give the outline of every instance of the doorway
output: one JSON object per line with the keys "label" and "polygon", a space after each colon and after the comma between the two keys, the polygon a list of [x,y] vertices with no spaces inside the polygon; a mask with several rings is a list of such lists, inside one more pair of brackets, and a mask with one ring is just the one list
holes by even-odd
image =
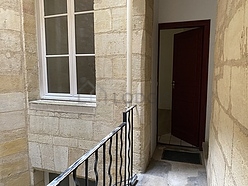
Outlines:
{"label": "doorway", "polygon": [[159,51],[158,74],[158,111],[157,116],[158,126],[157,139],[158,143],[175,145],[179,146],[196,147],[202,150],[202,144],[205,138],[206,107],[207,91],[208,66],[209,46],[210,20],[204,20],[202,21],[195,21],[171,23],[165,23],[159,24]]}

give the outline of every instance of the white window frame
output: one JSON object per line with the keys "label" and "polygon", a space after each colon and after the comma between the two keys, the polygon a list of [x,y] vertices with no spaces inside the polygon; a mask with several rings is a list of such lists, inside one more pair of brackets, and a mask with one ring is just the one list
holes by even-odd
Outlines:
{"label": "white window frame", "polygon": [[[94,15],[94,10],[89,11],[77,12],[74,11],[74,0],[67,0],[67,13],[45,16],[44,13],[44,0],[37,0],[36,6],[37,18],[38,27],[37,28],[39,48],[40,74],[40,93],[41,99],[61,100],[70,101],[79,101],[92,102],[96,102],[96,95],[84,94],[77,94],[76,60],[76,57],[80,56],[87,57],[91,56],[95,58],[95,54],[76,54],[75,35],[75,15],[80,14],[84,14],[93,13]],[[68,49],[69,54],[59,55],[46,55],[46,48],[45,25],[45,18],[65,16],[66,14],[68,22]],[[56,93],[48,93],[47,69],[46,62],[47,57],[69,57],[69,67],[70,89],[70,94]]]}

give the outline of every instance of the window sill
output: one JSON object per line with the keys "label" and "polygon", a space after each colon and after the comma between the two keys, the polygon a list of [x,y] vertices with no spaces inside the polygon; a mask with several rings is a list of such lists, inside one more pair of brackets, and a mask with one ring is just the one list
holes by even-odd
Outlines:
{"label": "window sill", "polygon": [[82,113],[89,114],[95,114],[96,103],[84,102],[77,102],[67,101],[49,100],[36,100],[34,101],[30,101],[29,104],[29,109],[32,110],[52,111],[59,112]]}

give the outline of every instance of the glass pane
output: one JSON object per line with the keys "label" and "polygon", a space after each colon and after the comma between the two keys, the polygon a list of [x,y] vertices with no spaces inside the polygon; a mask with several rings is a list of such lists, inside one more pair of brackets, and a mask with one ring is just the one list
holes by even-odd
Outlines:
{"label": "glass pane", "polygon": [[79,54],[94,54],[94,22],[93,13],[91,13],[89,14],[76,15],[75,17],[76,31],[76,53]]}
{"label": "glass pane", "polygon": [[68,54],[68,32],[67,19],[66,15],[61,17],[49,18],[45,19],[45,23],[46,41],[46,48],[47,54],[51,54],[49,55],[56,54]]}
{"label": "glass pane", "polygon": [[88,94],[95,95],[95,86],[96,82],[95,73],[95,57],[77,57],[77,63],[76,61],[77,67],[77,93],[80,94]]}
{"label": "glass pane", "polygon": [[69,73],[69,58],[67,57],[58,57],[54,58],[47,58],[47,70],[48,88],[48,92],[51,93],[70,93]]}
{"label": "glass pane", "polygon": [[75,0],[75,11],[77,12],[86,11],[93,10],[93,0]]}
{"label": "glass pane", "polygon": [[[66,177],[60,184],[60,186],[68,186],[69,184],[69,177]],[[58,175],[59,177],[59,174],[51,173],[49,173],[49,182],[50,182],[56,178]]]}
{"label": "glass pane", "polygon": [[44,0],[44,8],[45,16],[49,15],[53,15],[67,13],[67,0]]}
{"label": "glass pane", "polygon": [[[83,178],[78,178],[78,180],[80,184],[80,186],[85,186],[86,184],[85,183],[85,179]],[[95,184],[95,181],[89,179],[88,182],[88,186],[95,186],[96,182]]]}

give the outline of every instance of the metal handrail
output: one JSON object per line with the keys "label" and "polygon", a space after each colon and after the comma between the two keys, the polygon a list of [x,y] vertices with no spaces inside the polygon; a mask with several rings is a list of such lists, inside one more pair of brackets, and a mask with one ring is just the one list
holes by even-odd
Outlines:
{"label": "metal handrail", "polygon": [[[77,181],[76,175],[76,171],[78,167],[84,163],[87,160],[95,153],[97,153],[96,155],[98,158],[98,150],[103,146],[105,150],[105,144],[110,140],[112,141],[113,136],[117,135],[117,133],[125,127],[126,127],[125,132],[126,130],[125,136],[126,134],[125,143],[125,147],[127,148],[123,149],[129,151],[128,152],[129,159],[125,161],[125,173],[124,171],[125,176],[123,177],[125,177],[123,181],[126,182],[126,174],[128,174],[128,180],[129,179],[130,179],[127,184],[131,186],[133,181],[134,183],[133,170],[133,141],[133,109],[137,106],[135,105],[130,107],[124,112],[123,113],[123,123],[121,124],[111,132],[104,138],[93,148],[86,153],[76,161],[68,168],[51,182],[46,186],[56,186],[68,176],[72,173],[73,173],[73,177],[76,184],[77,185],[79,185]],[[132,161],[128,163],[128,173],[127,172],[126,165],[127,167],[127,161]],[[116,143],[118,147],[118,143],[116,142]],[[128,153],[125,150],[126,154]],[[128,144],[127,140],[129,140]],[[117,182],[117,178],[116,176],[116,180]],[[131,159],[130,157],[131,154]],[[116,166],[117,168],[117,163]],[[131,168],[130,166],[131,163]]]}

